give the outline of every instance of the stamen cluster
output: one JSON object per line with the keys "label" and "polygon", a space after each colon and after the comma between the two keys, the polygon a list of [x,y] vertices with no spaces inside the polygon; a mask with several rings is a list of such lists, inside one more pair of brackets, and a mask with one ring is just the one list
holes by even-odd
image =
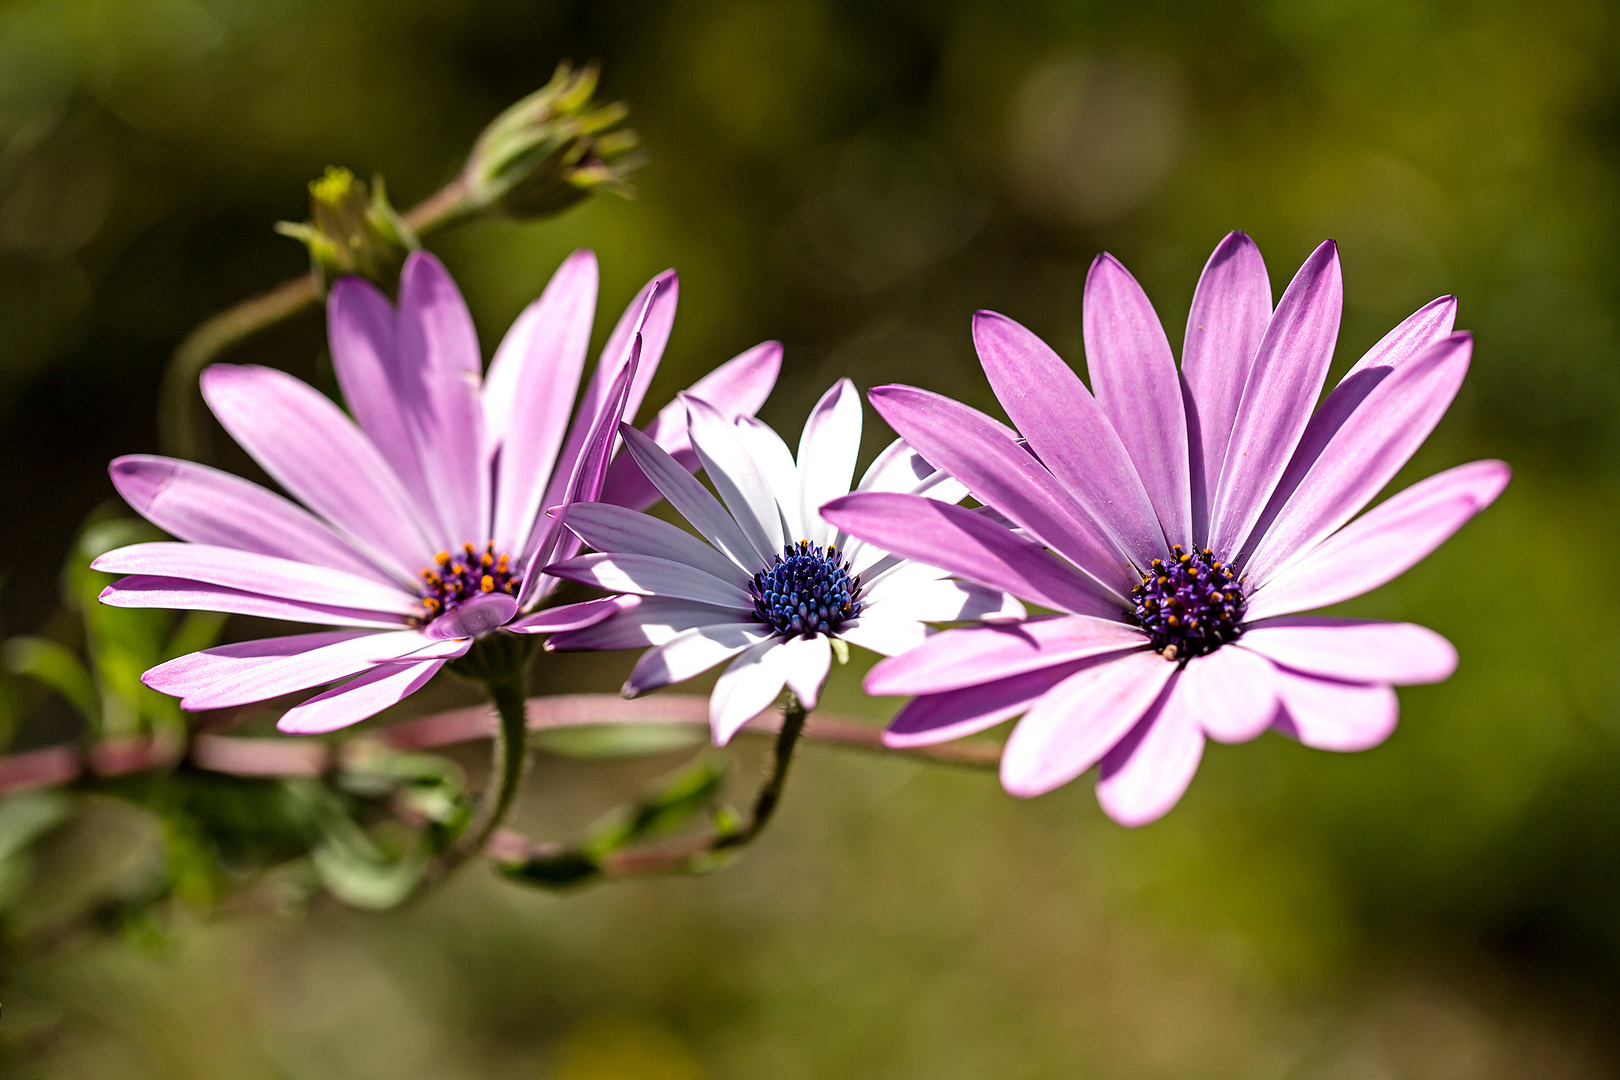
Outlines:
{"label": "stamen cluster", "polygon": [[1230,567],[1215,559],[1211,549],[1189,552],[1175,544],[1170,559],[1153,559],[1149,573],[1132,592],[1134,622],[1147,633],[1155,649],[1170,660],[1183,659],[1208,653],[1238,638],[1245,601],[1241,583]]}
{"label": "stamen cluster", "polygon": [[517,596],[521,585],[520,576],[512,571],[509,554],[495,552],[493,543],[486,544],[481,553],[472,543],[465,543],[453,557],[449,551],[440,551],[435,558],[435,565],[421,571],[422,589],[423,622],[429,621],[440,614],[454,610],[467,600],[482,594],[501,593]]}
{"label": "stamen cluster", "polygon": [[784,637],[836,634],[862,611],[859,577],[852,577],[837,547],[816,548],[807,540],[801,540],[795,545],[786,545],[771,567],[756,574],[751,583],[755,614],[762,622]]}

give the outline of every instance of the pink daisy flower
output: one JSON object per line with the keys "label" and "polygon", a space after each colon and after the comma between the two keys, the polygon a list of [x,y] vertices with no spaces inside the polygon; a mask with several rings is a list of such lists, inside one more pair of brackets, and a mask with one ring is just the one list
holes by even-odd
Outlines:
{"label": "pink daisy flower", "polygon": [[1243,743],[1272,727],[1314,748],[1347,751],[1377,746],[1397,724],[1395,686],[1445,680],[1456,667],[1456,652],[1444,638],[1421,626],[1299,614],[1363,594],[1405,572],[1498,496],[1510,478],[1505,463],[1481,460],[1432,476],[1357,517],[1420,446],[1454,399],[1470,363],[1471,337],[1452,332],[1456,301],[1443,296],[1415,313],[1369,350],[1312,414],[1328,370],[1340,321],[1342,286],[1336,247],[1326,242],[1308,258],[1274,309],[1264,262],[1249,237],[1233,232],[1214,251],[1194,294],[1179,374],[1163,330],[1143,290],[1119,262],[1104,254],[1091,266],[1084,297],[1083,330],[1092,390],[1032,332],[1002,316],[982,311],[974,318],[974,343],[993,389],[1018,431],[950,399],[902,385],[872,390],[873,406],[922,457],[960,480],[985,507],[975,511],[896,494],[855,494],[824,506],[826,520],[854,535],[1061,613],[1008,626],[955,628],[873,668],[864,686],[871,694],[915,696],[894,717],[884,739],[895,747],[957,739],[1022,714],[1002,753],[1001,782],[1015,796],[1046,793],[1100,764],[1097,792],[1105,812],[1128,826],[1154,820],[1175,805],[1196,771],[1206,738]]}
{"label": "pink daisy flower", "polygon": [[[466,304],[442,264],[424,252],[411,255],[401,277],[398,308],[368,282],[351,276],[334,284],[327,305],[333,366],[353,419],[319,392],[284,372],[263,367],[214,365],[201,376],[204,398],[223,427],[299,505],[256,484],[193,462],[143,455],[119,458],[110,465],[113,483],[131,506],[178,541],[139,544],[105,554],[93,566],[124,576],[100,596],[109,605],[210,610],[322,625],[333,629],[216,647],[170,661],[146,672],[142,681],[196,711],[241,705],[337,683],[286,712],[277,726],[292,733],[324,732],[358,722],[414,692],[486,633],[539,633],[533,612],[558,584],[539,569],[578,548],[551,510],[584,498],[644,508],[658,496],[631,463],[613,460],[619,423],[637,412],[667,342],[676,308],[677,278],[668,271],[644,287],[614,329],[570,423],[591,331],[599,277],[594,254],[580,250],[565,260],[541,296],[515,321],[483,376],[480,349]],[[780,346],[768,342],[722,366],[692,388],[730,415],[752,414],[770,392],[780,363]],[[695,463],[680,406],[659,412],[646,434],[690,467]]]}

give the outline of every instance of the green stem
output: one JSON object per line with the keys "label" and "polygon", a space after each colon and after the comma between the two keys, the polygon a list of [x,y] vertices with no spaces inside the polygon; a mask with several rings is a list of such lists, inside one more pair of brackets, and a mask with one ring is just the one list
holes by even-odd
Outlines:
{"label": "green stem", "polygon": [[491,777],[485,788],[480,807],[467,831],[454,847],[460,861],[482,850],[510,810],[520,789],[527,760],[526,693],[526,673],[521,666],[512,676],[486,684],[499,719],[493,743],[493,760]]}

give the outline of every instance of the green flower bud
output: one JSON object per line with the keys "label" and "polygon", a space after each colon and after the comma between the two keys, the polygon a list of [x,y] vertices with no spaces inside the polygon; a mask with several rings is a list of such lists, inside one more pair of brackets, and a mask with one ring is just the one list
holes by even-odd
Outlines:
{"label": "green flower bud", "polygon": [[461,176],[468,211],[497,209],[518,218],[554,215],[599,190],[610,190],[627,197],[634,193],[626,178],[643,160],[634,131],[620,126],[629,111],[621,102],[598,107],[592,100],[600,73],[594,64],[576,72],[564,61],[548,84],[497,117],[478,139]]}
{"label": "green flower bud", "polygon": [[415,233],[390,205],[381,176],[373,177],[371,190],[348,170],[330,166],[323,177],[310,183],[312,221],[302,223],[278,222],[276,230],[305,244],[310,253],[312,267],[323,294],[333,281],[345,274],[361,275],[390,293],[395,292],[406,256],[421,245]]}

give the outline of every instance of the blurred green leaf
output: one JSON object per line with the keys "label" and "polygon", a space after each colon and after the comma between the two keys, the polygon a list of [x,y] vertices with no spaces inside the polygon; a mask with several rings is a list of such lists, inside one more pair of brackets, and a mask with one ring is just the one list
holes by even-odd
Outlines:
{"label": "blurred green leaf", "polygon": [[72,813],[72,799],[58,792],[36,791],[10,796],[0,801],[0,909],[7,908],[27,884],[32,868],[32,861],[29,849],[35,841],[65,820]]}
{"label": "blurred green leaf", "polygon": [[228,615],[212,612],[195,611],[186,613],[179,621],[163,650],[163,659],[169,659],[206,649],[216,644],[228,620]]}
{"label": "blurred green leaf", "polygon": [[710,802],[720,789],[727,771],[727,761],[723,758],[706,756],[694,764],[680,771],[656,790],[631,806],[611,813],[591,829],[583,848],[596,857],[674,831]]}
{"label": "blurred green leaf", "polygon": [[43,638],[30,636],[16,636],[4,642],[4,664],[9,673],[34,679],[58,693],[89,723],[99,726],[102,716],[101,699],[91,674],[75,654],[60,643]]}
{"label": "blurred green leaf", "polygon": [[530,733],[531,746],[559,756],[588,759],[650,755],[683,749],[700,744],[707,739],[707,730],[689,725],[624,723],[555,728]]}

